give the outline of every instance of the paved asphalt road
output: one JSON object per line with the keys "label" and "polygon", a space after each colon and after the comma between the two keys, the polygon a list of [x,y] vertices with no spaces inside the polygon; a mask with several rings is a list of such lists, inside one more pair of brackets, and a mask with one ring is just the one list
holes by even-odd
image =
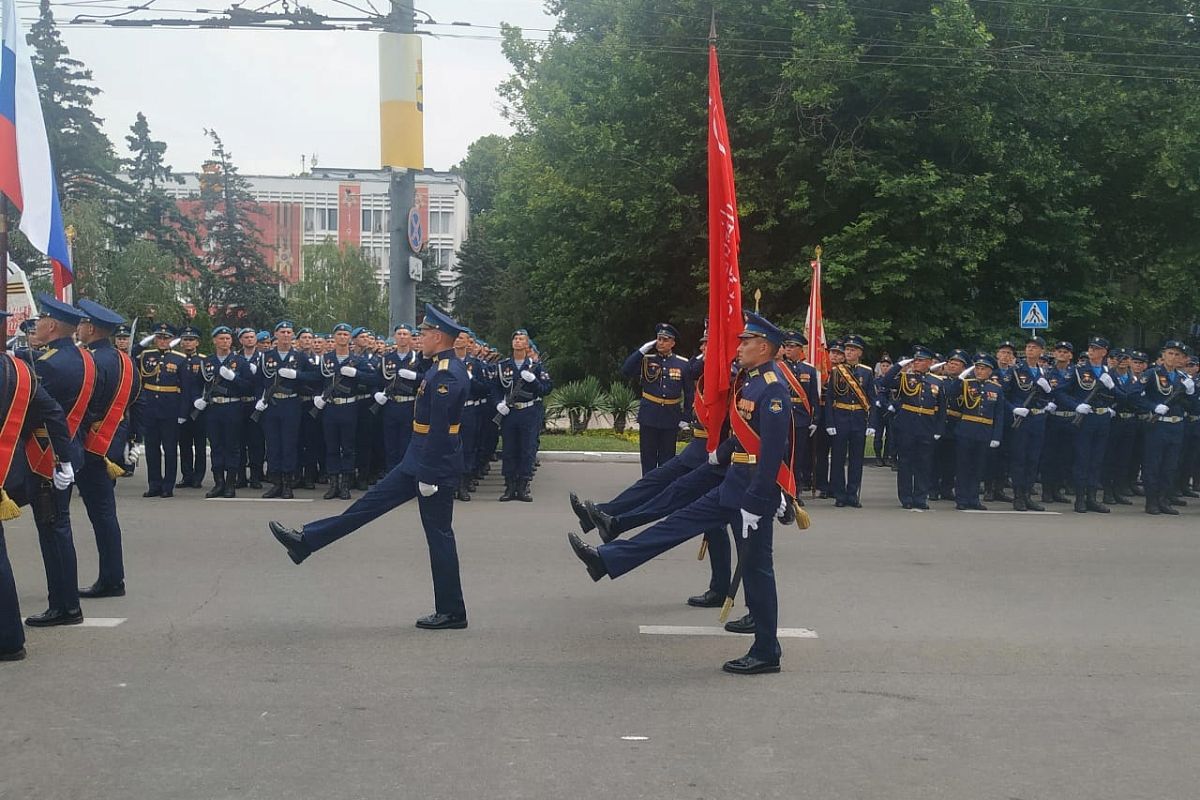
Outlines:
{"label": "paved asphalt road", "polygon": [[[782,626],[814,629],[820,638],[785,639],[783,674],[748,678],[724,675],[718,666],[748,645],[741,637],[645,635],[639,625],[716,626],[716,611],[688,609],[682,600],[703,589],[707,578],[691,543],[617,582],[591,583],[564,540],[575,521],[565,500],[569,488],[603,499],[637,476],[633,464],[546,464],[535,484],[535,504],[497,504],[495,482],[455,513],[471,625],[467,631],[428,633],[411,626],[432,604],[426,551],[414,508],[401,509],[296,568],[267,533],[272,517],[296,524],[340,507],[338,502],[214,502],[184,489],[172,500],[142,500],[138,478],[120,482],[130,595],[84,605],[92,618],[127,618],[117,627],[29,631],[29,660],[0,666],[0,799],[323,798],[783,798],[1181,800],[1200,796],[1200,525],[1200,508],[1178,518],[1149,518],[1128,508],[1111,515],[1030,516],[901,511],[893,502],[892,472],[869,468],[864,510],[839,510],[815,501],[813,529],[777,536]],[[44,577],[28,514],[6,527],[25,613],[43,610]],[[90,528],[76,500],[76,536],[84,581],[96,574]]]}

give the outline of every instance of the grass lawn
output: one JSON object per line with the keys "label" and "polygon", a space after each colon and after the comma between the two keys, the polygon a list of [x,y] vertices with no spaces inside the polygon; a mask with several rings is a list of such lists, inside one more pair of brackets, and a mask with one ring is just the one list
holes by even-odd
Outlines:
{"label": "grass lawn", "polygon": [[[573,435],[562,433],[543,433],[540,438],[541,451],[587,451],[610,452],[626,452],[637,453],[639,449],[636,431],[623,434],[617,434],[609,428],[608,430],[591,430],[579,435]],[[677,452],[686,445],[682,442],[677,445]]]}

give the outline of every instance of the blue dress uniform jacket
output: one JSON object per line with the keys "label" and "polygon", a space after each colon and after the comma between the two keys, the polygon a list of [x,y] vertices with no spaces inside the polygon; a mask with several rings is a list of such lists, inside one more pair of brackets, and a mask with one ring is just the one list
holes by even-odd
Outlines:
{"label": "blue dress uniform jacket", "polygon": [[[496,379],[502,399],[509,403],[509,413],[501,419],[501,433],[503,437],[503,474],[506,480],[531,480],[537,451],[537,442],[542,419],[540,407],[543,397],[551,391],[553,385],[549,375],[541,363],[526,358],[519,365],[510,357],[500,361]],[[535,381],[526,381],[520,376],[522,371],[533,372]],[[509,397],[527,398],[508,402]]]}
{"label": "blue dress uniform jacket", "polygon": [[[1036,365],[1019,363],[1009,370],[1005,387],[1006,404],[1009,415],[1009,472],[1015,492],[1029,491],[1037,480],[1039,462],[1044,443],[1047,404],[1051,402],[1054,385],[1047,371]],[[1013,411],[1018,408],[1028,409],[1029,414],[1018,423]],[[1051,387],[1051,392],[1047,392],[1037,382],[1043,378]]]}
{"label": "blue dress uniform jacket", "polygon": [[[1076,493],[1101,488],[1106,450],[1112,427],[1112,418],[1108,411],[1115,410],[1119,385],[1106,365],[1095,367],[1089,364],[1073,366],[1062,374],[1063,381],[1056,392],[1068,411],[1074,412],[1076,407],[1085,403],[1092,407],[1092,414],[1077,414],[1072,418],[1073,450],[1072,479]],[[1106,374],[1113,380],[1114,388],[1109,390],[1100,380]]]}
{"label": "blue dress uniform jacket", "polygon": [[[1191,402],[1182,384],[1183,374],[1158,366],[1146,370],[1138,399],[1142,411],[1150,416],[1144,426],[1145,434],[1142,473],[1148,504],[1151,498],[1160,499],[1170,495],[1183,444],[1185,414]],[[1164,415],[1155,413],[1155,408],[1165,404],[1168,413]]]}
{"label": "blue dress uniform jacket", "polygon": [[735,384],[731,413],[737,413],[759,437],[760,452],[755,456],[748,453],[748,443],[740,441],[734,428],[725,444],[732,448],[731,463],[721,487],[720,501],[724,507],[741,509],[765,517],[773,515],[780,505],[780,490],[777,480],[779,469],[790,456],[793,427],[790,389],[771,363],[741,372],[739,384]]}
{"label": "blue dress uniform jacket", "polygon": [[183,485],[199,485],[207,471],[205,417],[206,412],[201,412],[196,419],[192,419],[194,401],[202,397],[205,385],[201,370],[206,357],[198,352],[191,355],[185,355],[185,376],[183,387],[185,413],[180,424],[179,441],[181,481]]}
{"label": "blue dress uniform jacket", "polygon": [[[366,394],[373,394],[378,374],[374,359],[352,353],[340,358],[335,352],[328,352],[320,356],[318,371],[320,377],[319,396],[327,403],[320,413],[327,474],[350,476],[358,463],[359,448],[371,446],[370,437],[364,442],[360,426],[370,424],[370,420],[365,420],[358,407],[361,398]],[[340,371],[345,367],[351,367],[357,372],[353,377],[345,376]]]}
{"label": "blue dress uniform jacket", "polygon": [[[409,500],[417,497],[431,560],[436,612],[462,618],[466,615],[460,579],[458,558],[452,525],[454,490],[462,471],[462,448],[459,434],[462,414],[468,392],[469,379],[462,364],[449,349],[440,354],[418,388],[413,438],[401,464],[375,484],[342,514],[307,524],[303,527],[302,542],[312,551],[318,550],[356,530]],[[437,491],[429,497],[419,495],[418,482],[438,486]]]}
{"label": "blue dress uniform jacket", "polygon": [[871,400],[875,392],[873,371],[864,365],[839,364],[833,367],[826,387],[821,418],[823,428],[836,428],[830,443],[830,491],[840,504],[857,504],[860,490],[867,429],[870,425],[872,409]]}
{"label": "blue dress uniform jacket", "polygon": [[[223,359],[215,354],[205,357],[201,365],[200,376],[203,386],[203,397],[208,405],[201,417],[211,449],[213,473],[218,483],[237,480],[232,474],[240,468],[245,406],[244,398],[254,396],[257,376],[251,372],[249,363],[241,354],[231,353]],[[234,379],[228,380],[219,373],[223,365],[235,373]]]}
{"label": "blue dress uniform jacket", "polygon": [[645,354],[636,349],[625,361],[622,367],[622,374],[638,381],[641,397],[637,419],[639,426],[639,445],[643,474],[663,465],[675,456],[675,445],[680,423],[690,418],[692,403],[692,386],[689,380],[688,360],[674,354],[664,357],[655,351]]}
{"label": "blue dress uniform jacket", "polygon": [[[386,470],[390,470],[400,463],[407,449],[412,433],[413,410],[417,389],[420,384],[427,363],[416,350],[402,354],[394,351],[385,355],[380,364],[380,378],[383,382],[382,392],[388,397],[382,408],[385,461]],[[405,378],[398,375],[402,369],[416,374],[414,378]]]}
{"label": "blue dress uniform jacket", "polygon": [[[308,358],[295,348],[283,352],[273,349],[263,352],[259,370],[264,386],[262,398],[269,405],[262,418],[268,469],[280,476],[289,476],[296,471],[298,464],[302,403],[300,395],[309,393],[319,382],[319,374]],[[297,373],[296,378],[285,378],[278,371],[285,368],[294,369]]]}
{"label": "blue dress uniform jacket", "polygon": [[141,383],[141,390],[136,410],[141,439],[145,442],[148,489],[150,494],[171,493],[177,483],[179,419],[186,417],[191,407],[186,404],[183,390],[187,363],[184,354],[171,350],[147,349],[138,354],[136,362]]}
{"label": "blue dress uniform jacket", "polygon": [[941,378],[928,374],[921,375],[903,371],[903,367],[897,363],[891,367],[882,380],[884,385],[897,391],[896,413],[893,424],[898,462],[897,479],[898,498],[904,507],[926,507],[932,478],[934,438],[944,433],[947,404]]}
{"label": "blue dress uniform jacket", "polygon": [[979,508],[979,485],[984,479],[988,453],[992,442],[1002,443],[1006,417],[1006,403],[1003,388],[998,379],[983,380],[972,378],[945,380],[944,390],[959,413],[955,439],[954,497],[959,508]]}

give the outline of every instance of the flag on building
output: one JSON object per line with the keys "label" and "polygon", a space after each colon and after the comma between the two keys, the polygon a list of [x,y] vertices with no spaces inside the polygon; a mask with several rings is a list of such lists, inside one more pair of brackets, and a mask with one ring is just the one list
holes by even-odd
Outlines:
{"label": "flag on building", "polygon": [[[729,401],[730,365],[737,353],[738,337],[744,327],[738,258],[740,235],[730,143],[721,94],[716,46],[710,45],[709,60],[708,188],[709,196],[709,283],[708,342],[705,356],[703,402],[698,405],[698,417],[707,429],[716,433],[723,424]],[[708,440],[709,451],[714,450],[720,437],[713,435]]]}
{"label": "flag on building", "polygon": [[810,263],[813,272],[810,293],[810,299],[805,326],[805,334],[809,342],[807,363],[818,371],[822,382],[828,377],[830,362],[823,321],[823,312],[821,296],[821,251],[818,247],[816,256]]}
{"label": "flag on building", "polygon": [[26,40],[18,25],[15,0],[4,0],[4,14],[0,52],[0,190],[21,214],[19,229],[36,249],[48,257],[54,265],[56,291],[65,289],[73,279],[70,254],[56,186],[40,99]]}

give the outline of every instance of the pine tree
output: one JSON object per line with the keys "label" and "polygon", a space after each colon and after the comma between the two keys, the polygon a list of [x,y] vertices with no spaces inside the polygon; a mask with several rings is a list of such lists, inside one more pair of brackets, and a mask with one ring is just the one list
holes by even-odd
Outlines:
{"label": "pine tree", "polygon": [[124,162],[124,171],[129,183],[129,191],[119,204],[117,219],[117,241],[124,244],[134,240],[144,239],[152,241],[175,257],[181,268],[193,271],[198,262],[191,245],[197,236],[195,222],[181,212],[175,200],[167,194],[165,187],[170,184],[183,184],[183,178],[175,174],[170,166],[165,163],[166,142],[154,140],[144,113],[138,112],[135,122],[130,128],[131,134],[125,137],[132,156]]}

